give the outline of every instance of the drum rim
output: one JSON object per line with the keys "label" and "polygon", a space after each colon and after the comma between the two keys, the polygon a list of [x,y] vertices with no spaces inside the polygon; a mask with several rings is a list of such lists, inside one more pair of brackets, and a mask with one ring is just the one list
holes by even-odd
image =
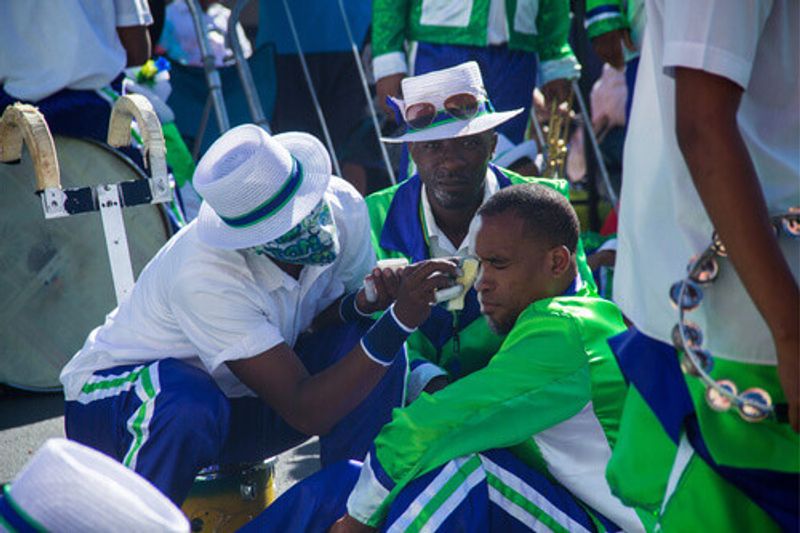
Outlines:
{"label": "drum rim", "polygon": [[85,137],[80,137],[78,138],[61,135],[55,135],[56,139],[61,138],[76,139],[82,141],[84,141],[97,146],[117,156],[127,164],[137,175],[141,179],[149,179],[149,177],[145,171],[140,167],[126,154],[120,150],[106,143],[93,138]]}
{"label": "drum rim", "polygon": [[237,476],[241,476],[262,471],[268,471],[273,468],[278,458],[274,456],[261,461],[251,462],[225,463],[226,464],[211,465],[200,470],[196,476],[196,480],[209,481]]}

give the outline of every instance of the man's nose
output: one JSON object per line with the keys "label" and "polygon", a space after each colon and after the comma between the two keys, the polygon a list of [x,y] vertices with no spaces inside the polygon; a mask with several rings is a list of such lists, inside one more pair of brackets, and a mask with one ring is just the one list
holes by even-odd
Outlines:
{"label": "man's nose", "polygon": [[465,160],[463,151],[459,145],[451,140],[450,140],[442,144],[439,154],[443,163],[450,166],[460,166],[464,164]]}
{"label": "man's nose", "polygon": [[480,293],[489,290],[490,284],[490,280],[486,273],[485,269],[482,267],[480,267],[475,283],[475,290]]}

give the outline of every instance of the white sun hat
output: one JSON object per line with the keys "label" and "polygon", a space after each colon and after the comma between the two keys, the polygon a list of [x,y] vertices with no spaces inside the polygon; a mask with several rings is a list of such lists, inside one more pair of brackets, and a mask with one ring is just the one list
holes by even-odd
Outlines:
{"label": "white sun hat", "polygon": [[515,145],[504,134],[498,134],[498,140],[494,157],[492,161],[495,165],[502,167],[509,167],[521,159],[528,158],[533,162],[537,161],[538,147],[535,140],[527,140]]}
{"label": "white sun hat", "polygon": [[227,249],[240,249],[263,244],[276,239],[287,232],[305,218],[321,200],[331,178],[331,162],[327,151],[322,143],[312,135],[299,132],[290,132],[272,136],[258,126],[247,124],[229,130],[213,143],[198,164],[193,179],[194,188],[204,199],[197,218],[197,230],[200,240],[213,247]]}
{"label": "white sun hat", "polygon": [[[474,60],[453,67],[402,79],[403,100],[393,99],[394,103],[399,109],[404,121],[407,117],[406,111],[416,104],[431,103],[439,113],[431,125],[417,130],[407,124],[408,131],[399,137],[381,138],[385,142],[414,142],[446,139],[472,135],[492,129],[523,112],[523,107],[510,111],[496,112],[491,105],[484,86],[479,66]],[[465,93],[474,95],[479,103],[478,112],[471,118],[463,120],[448,116],[444,111],[444,102],[451,96]]]}
{"label": "white sun hat", "polygon": [[104,454],[75,442],[59,438],[47,440],[29,461],[13,482],[5,487],[0,499],[0,531],[111,532],[167,531],[172,532],[188,532],[190,528],[187,518],[172,502],[145,479]]}

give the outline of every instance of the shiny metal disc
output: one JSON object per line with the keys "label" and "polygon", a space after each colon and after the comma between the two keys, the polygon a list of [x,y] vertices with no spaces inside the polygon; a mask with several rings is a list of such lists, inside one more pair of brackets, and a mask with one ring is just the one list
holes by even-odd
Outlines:
{"label": "shiny metal disc", "polygon": [[720,237],[715,230],[712,235],[712,243],[711,247],[718,256],[723,257],[727,257],[727,251],[725,246]]}
{"label": "shiny metal disc", "polygon": [[746,400],[750,403],[743,403],[739,405],[739,414],[746,422],[760,422],[769,416],[772,404],[771,396],[765,390],[758,388],[751,388],[742,392],[740,396],[741,400]]}
{"label": "shiny metal disc", "polygon": [[[692,322],[684,321],[683,326],[684,330],[684,334],[690,347],[694,349],[697,349],[701,347],[703,340],[703,334],[699,326]],[[672,329],[671,338],[674,347],[679,350],[683,350],[684,347],[680,333],[680,325],[676,324]]]}
{"label": "shiny metal disc", "polygon": [[680,297],[682,285],[685,283],[686,285],[680,307],[685,311],[691,311],[697,308],[702,301],[703,297],[702,289],[695,283],[689,280],[682,280],[684,281],[679,281],[672,285],[669,296],[672,303],[678,309],[678,302]]}
{"label": "shiny metal disc", "polygon": [[694,261],[690,262],[689,273],[690,279],[702,285],[705,285],[715,281],[719,274],[719,265],[717,261],[714,257],[711,257],[699,264],[695,266]]}
{"label": "shiny metal disc", "polygon": [[[714,362],[713,357],[709,351],[700,349],[701,350],[694,350],[694,354],[702,370],[708,375],[713,370]],[[700,374],[697,370],[694,363],[688,353],[684,352],[681,357],[680,365],[683,372],[694,376],[699,376]]]}
{"label": "shiny metal disc", "polygon": [[[733,406],[733,400],[713,387],[709,386],[706,391],[706,401],[710,408],[716,411],[721,412],[727,411]],[[737,387],[732,381],[726,380],[720,380],[716,382],[719,387],[734,396],[737,394]]]}
{"label": "shiny metal disc", "polygon": [[800,216],[796,215],[790,215],[782,218],[781,223],[781,230],[786,234],[791,237],[796,238],[800,238]]}

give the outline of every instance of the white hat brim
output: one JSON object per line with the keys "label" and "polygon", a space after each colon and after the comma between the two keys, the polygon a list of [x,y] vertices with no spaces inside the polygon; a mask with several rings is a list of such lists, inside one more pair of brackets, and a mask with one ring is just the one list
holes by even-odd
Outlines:
{"label": "white hat brim", "polygon": [[520,108],[511,111],[487,113],[468,120],[456,120],[441,125],[430,127],[426,129],[405,134],[399,137],[381,138],[383,142],[391,143],[431,141],[474,135],[492,129],[522,113],[524,109]]}
{"label": "white hat brim", "polygon": [[531,161],[535,161],[538,154],[538,146],[535,140],[528,140],[514,146],[499,154],[493,159],[493,163],[498,166],[507,167],[513,164],[524,157],[528,157]]}
{"label": "white hat brim", "polygon": [[204,243],[215,248],[228,249],[242,249],[267,243],[276,239],[287,232],[305,218],[321,200],[330,181],[331,173],[331,160],[325,147],[315,136],[301,132],[289,132],[273,135],[273,139],[283,145],[300,164],[303,171],[303,179],[297,191],[288,203],[276,214],[251,226],[240,228],[231,227],[221,219],[206,201],[202,203],[196,220],[198,238]]}
{"label": "white hat brim", "polygon": [[45,442],[11,484],[11,494],[18,505],[47,531],[190,531],[189,521],[174,504],[148,481],[105,454],[78,443],[61,438],[53,438]]}

